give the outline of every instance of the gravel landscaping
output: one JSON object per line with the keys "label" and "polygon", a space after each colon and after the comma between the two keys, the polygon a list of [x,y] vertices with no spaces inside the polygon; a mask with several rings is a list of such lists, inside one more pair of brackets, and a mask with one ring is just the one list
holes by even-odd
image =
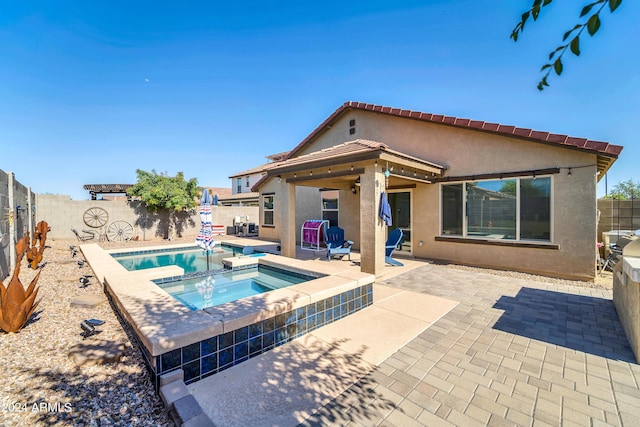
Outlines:
{"label": "gravel landscaping", "polygon": [[[70,301],[79,296],[102,294],[102,288],[92,276],[86,286],[79,282],[83,274],[93,274],[88,266],[79,267],[77,260],[82,258],[80,251],[74,258],[69,247],[79,245],[75,240],[48,239],[44,256],[45,264],[38,283],[40,304],[35,315],[19,333],[0,332],[0,358],[4,367],[0,372],[0,426],[70,425],[85,426],[102,426],[106,425],[129,426],[134,425],[167,426],[173,425],[160,400],[155,394],[140,351],[130,343],[129,333],[118,320],[107,301],[94,308],[72,307]],[[125,344],[124,357],[117,363],[77,367],[68,355],[71,347],[83,341],[80,322],[92,318],[103,320],[104,324],[95,328],[101,332],[88,338],[85,342],[101,340]],[[477,269],[479,271],[538,281],[555,282],[572,285],[611,288],[611,273],[607,272],[593,283],[568,281],[505,271]],[[99,244],[106,248],[190,242],[178,239],[173,241],[141,241],[121,243],[106,242]],[[20,278],[26,287],[35,274],[23,259]],[[471,267],[440,264],[441,268],[475,269]],[[2,282],[9,284],[9,277]]]}

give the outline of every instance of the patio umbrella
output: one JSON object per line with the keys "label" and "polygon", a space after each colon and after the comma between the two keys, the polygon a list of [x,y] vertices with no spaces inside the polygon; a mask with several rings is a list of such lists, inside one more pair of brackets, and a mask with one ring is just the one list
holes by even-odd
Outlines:
{"label": "patio umbrella", "polygon": [[204,188],[200,204],[200,208],[199,210],[202,224],[201,229],[196,238],[196,244],[206,252],[207,256],[207,270],[209,270],[209,256],[215,244],[213,237],[212,228],[211,203],[211,197],[208,190]]}
{"label": "patio umbrella", "polygon": [[218,205],[218,195],[216,195],[218,194],[214,195],[213,201],[213,205],[216,206]]}
{"label": "patio umbrella", "polygon": [[392,216],[391,209],[386,193],[382,191],[381,195],[379,216],[387,226],[392,226]]}

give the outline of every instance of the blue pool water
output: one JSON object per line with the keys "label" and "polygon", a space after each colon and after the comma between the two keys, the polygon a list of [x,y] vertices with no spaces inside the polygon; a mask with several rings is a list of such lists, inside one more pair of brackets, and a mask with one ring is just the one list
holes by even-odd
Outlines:
{"label": "blue pool water", "polygon": [[230,271],[221,273],[169,282],[156,281],[157,284],[176,299],[181,302],[192,310],[196,310],[222,304],[258,294],[304,282],[313,278],[297,275],[293,275],[285,271],[266,267],[257,267],[251,269],[236,271]]}
{"label": "blue pool water", "polygon": [[[310,280],[314,278],[280,269],[263,266],[237,271],[224,270],[222,260],[240,254],[241,249],[228,246],[216,247],[216,251],[210,254],[207,267],[207,254],[200,248],[163,249],[111,255],[123,266],[130,271],[174,265],[184,268],[184,277],[154,280],[156,284],[192,310],[196,310],[222,304]],[[264,254],[254,254],[259,256]]]}
{"label": "blue pool water", "polygon": [[207,268],[207,255],[202,249],[198,248],[171,250],[160,250],[151,252],[147,252],[124,254],[113,254],[112,256],[129,271],[134,271],[143,269],[160,267],[172,265],[176,265],[184,269],[184,274],[203,272],[207,270],[217,270],[223,268],[222,259],[232,257],[241,250],[224,246],[221,247],[217,246],[214,252],[208,255],[209,261],[209,268]]}

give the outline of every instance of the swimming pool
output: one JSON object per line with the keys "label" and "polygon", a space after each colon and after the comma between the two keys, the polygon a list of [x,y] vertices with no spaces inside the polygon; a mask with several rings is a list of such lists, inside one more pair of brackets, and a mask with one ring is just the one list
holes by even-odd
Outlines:
{"label": "swimming pool", "polygon": [[[312,276],[311,280],[210,307],[193,310],[159,287],[151,278],[168,277],[145,270],[127,272],[113,255],[125,253],[131,255],[131,248],[106,251],[96,244],[83,244],[80,248],[121,319],[133,332],[132,337],[141,350],[150,371],[155,390],[159,389],[162,376],[180,368],[183,372],[186,385],[220,372],[354,313],[372,304],[375,276],[346,268],[336,268],[336,264],[319,261],[311,262],[262,253],[255,257],[231,257],[224,262],[236,273],[249,273],[253,265],[281,270],[292,276],[301,275]],[[168,247],[154,246],[137,251],[146,253],[167,252]],[[175,251],[192,249],[193,245],[177,245],[170,248]],[[156,269],[173,273],[182,269],[169,266]],[[221,242],[240,250],[237,244]]]}
{"label": "swimming pool", "polygon": [[310,276],[294,275],[283,270],[262,266],[238,271],[231,271],[201,276],[168,281],[164,280],[155,280],[154,282],[176,299],[192,310],[197,310],[215,306],[278,289],[301,283],[314,278]]}
{"label": "swimming pool", "polygon": [[[215,270],[223,268],[222,259],[231,257],[241,252],[241,249],[228,246],[217,246],[211,254],[207,255],[202,249],[197,247],[176,249],[170,249],[112,254],[113,257],[125,268],[129,271],[135,271],[145,269],[154,268],[172,265],[176,265],[183,268],[185,274]],[[209,264],[207,266],[207,256]]]}

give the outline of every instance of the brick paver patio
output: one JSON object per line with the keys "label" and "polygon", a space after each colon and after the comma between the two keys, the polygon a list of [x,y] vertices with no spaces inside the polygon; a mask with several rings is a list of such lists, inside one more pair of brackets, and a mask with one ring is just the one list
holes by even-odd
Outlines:
{"label": "brick paver patio", "polygon": [[640,426],[640,366],[636,363],[614,308],[610,290],[543,283],[427,265],[382,282],[386,285],[445,297],[461,302],[458,306],[384,362],[378,369],[365,377],[308,420],[303,425],[468,426],[480,425],[499,426]]}

